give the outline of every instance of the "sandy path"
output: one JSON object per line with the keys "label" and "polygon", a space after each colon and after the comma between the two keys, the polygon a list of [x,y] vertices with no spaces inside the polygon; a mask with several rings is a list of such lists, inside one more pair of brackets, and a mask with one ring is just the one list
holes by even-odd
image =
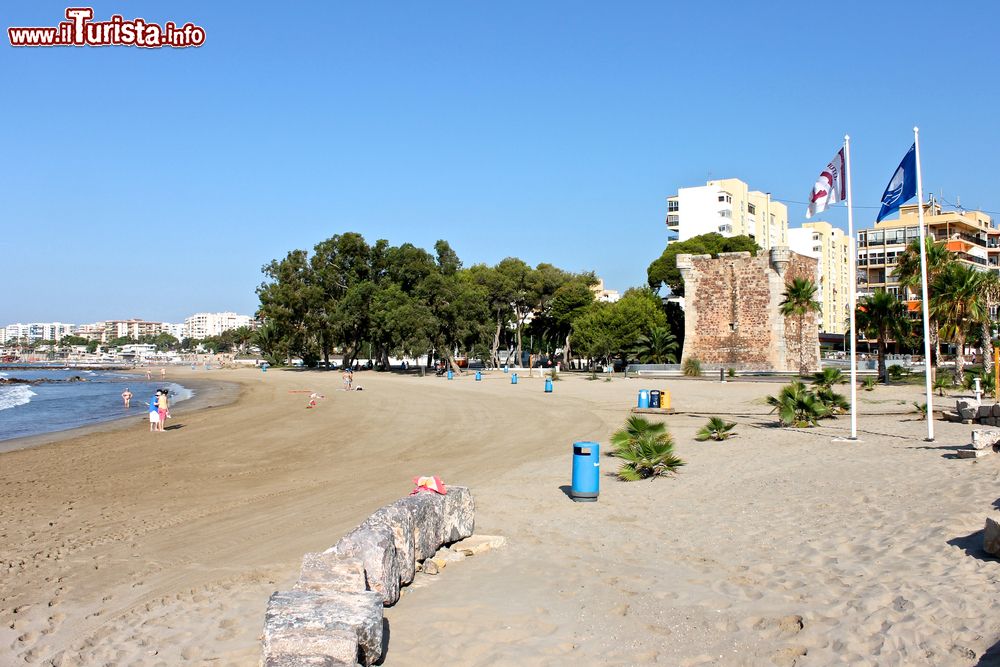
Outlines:
{"label": "sandy path", "polygon": [[[726,444],[695,444],[690,437],[704,419],[681,414],[667,418],[687,465],[679,479],[627,484],[604,479],[599,503],[574,505],[559,488],[569,483],[569,444],[575,439],[605,440],[623,419],[638,387],[665,384],[568,378],[546,397],[537,378],[512,387],[501,373],[482,382],[361,374],[365,392],[341,393],[339,376],[328,373],[227,371],[218,375],[245,385],[239,404],[177,416],[178,429],[151,435],[142,426],[0,455],[0,654],[31,665],[62,656],[65,664],[256,664],[263,607],[269,592],[293,582],[302,553],[325,548],[377,506],[409,491],[409,476],[430,473],[473,487],[479,506],[478,531],[508,535],[506,550],[466,561],[420,582],[390,611],[389,666],[439,660],[459,664],[832,664],[973,664],[1000,635],[1000,622],[989,618],[1000,564],[977,553],[977,533],[999,492],[1000,461],[951,461],[949,447],[968,441],[969,426],[939,424],[939,443],[922,443],[923,425],[903,413],[920,388],[882,388],[864,397],[861,445],[833,444],[829,435],[844,430],[846,420],[806,433],[772,428],[760,399],[778,385],[668,381],[680,410],[707,410],[729,404],[741,425],[739,438]],[[323,390],[328,398],[312,411],[293,389]]]}

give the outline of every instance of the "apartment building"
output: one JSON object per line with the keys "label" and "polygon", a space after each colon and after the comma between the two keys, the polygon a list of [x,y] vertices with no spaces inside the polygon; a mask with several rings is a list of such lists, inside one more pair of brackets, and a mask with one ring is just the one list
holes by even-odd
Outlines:
{"label": "apartment building", "polygon": [[52,341],[58,341],[63,337],[72,333],[76,327],[72,324],[57,322],[46,323],[10,324],[0,330],[0,342],[15,341],[33,342],[41,340]]}
{"label": "apartment building", "polygon": [[596,301],[611,303],[617,302],[620,298],[620,293],[616,290],[612,290],[606,289],[603,279],[598,278],[598,282],[590,288],[594,295]]}
{"label": "apartment building", "polygon": [[793,252],[818,259],[816,280],[817,290],[817,299],[821,305],[820,331],[825,333],[840,334],[846,333],[848,326],[850,295],[850,260],[853,255],[853,242],[842,230],[824,221],[813,221],[788,231],[790,248]]}
{"label": "apartment building", "polygon": [[74,334],[91,340],[95,340],[103,344],[118,338],[129,337],[136,340],[143,336],[151,335],[155,336],[163,331],[164,323],[147,321],[139,319],[130,319],[126,320],[110,320],[81,325],[75,328]]}
{"label": "apartment building", "polygon": [[666,225],[669,230],[678,234],[678,240],[683,241],[699,235],[714,232],[727,236],[746,235],[754,239],[763,250],[788,244],[788,220],[787,207],[782,203],[772,200],[770,194],[750,189],[748,184],[738,179],[709,180],[706,185],[678,189],[678,193],[667,198],[667,214]]}
{"label": "apartment building", "polygon": [[[899,219],[882,220],[871,229],[858,231],[857,250],[859,292],[870,292],[880,289],[885,290],[911,302],[911,309],[915,309],[919,293],[903,293],[894,274],[898,261],[907,244],[919,237],[918,204],[901,206]],[[992,218],[982,211],[943,211],[939,204],[932,201],[924,204],[924,220],[927,232],[936,242],[945,243],[956,259],[980,270],[1000,271],[1000,229],[994,226]]]}
{"label": "apartment building", "polygon": [[251,326],[253,321],[252,317],[244,315],[239,315],[233,312],[222,312],[220,313],[197,313],[185,319],[184,323],[186,336],[195,339],[202,339],[207,337],[220,335],[225,331],[245,326]]}

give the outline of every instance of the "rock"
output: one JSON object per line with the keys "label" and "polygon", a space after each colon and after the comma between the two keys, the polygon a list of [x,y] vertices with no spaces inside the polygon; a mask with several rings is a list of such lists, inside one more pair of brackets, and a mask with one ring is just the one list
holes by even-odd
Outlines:
{"label": "rock", "polygon": [[373,513],[361,526],[385,526],[392,532],[400,583],[405,585],[412,581],[415,572],[414,533],[413,519],[409,511],[396,505],[390,505],[381,508]]}
{"label": "rock", "polygon": [[475,521],[475,503],[471,491],[466,487],[450,486],[445,497],[445,519],[444,532],[442,536],[442,544],[448,544],[467,537],[473,534]]}
{"label": "rock", "polygon": [[446,564],[462,561],[466,558],[465,554],[451,549],[447,547],[444,547],[438,550],[433,558],[436,562],[440,561]]}
{"label": "rock", "polygon": [[473,535],[452,545],[452,550],[462,553],[467,556],[471,556],[481,554],[494,549],[502,547],[506,544],[506,538],[502,536],[480,535]]}
{"label": "rock", "polygon": [[437,563],[432,559],[428,559],[422,562],[422,571],[429,575],[436,575],[439,573],[440,569]]}
{"label": "rock", "polygon": [[973,429],[972,434],[972,448],[979,450],[991,448],[1000,443],[1000,430],[991,430]]}
{"label": "rock", "polygon": [[419,493],[398,500],[392,505],[409,512],[413,522],[414,546],[414,554],[415,560],[422,561],[432,556],[443,542],[445,519],[445,496],[434,493]]}
{"label": "rock", "polygon": [[346,667],[344,666],[355,667],[357,661],[345,662],[323,655],[305,655],[284,653],[269,656],[263,663],[263,667]]}
{"label": "rock", "polygon": [[1000,523],[988,517],[985,522],[984,535],[984,550],[989,554],[1000,556]]}
{"label": "rock", "polygon": [[382,650],[383,609],[381,596],[373,590],[355,593],[341,592],[328,594],[311,591],[274,592],[269,600],[265,619],[263,649],[264,665],[271,658],[278,659],[286,654],[308,656],[312,659],[318,655],[349,664],[357,662],[367,666],[380,659]]}
{"label": "rock", "polygon": [[977,419],[992,419],[992,406],[981,405],[976,408],[977,411],[976,416]]}
{"label": "rock", "polygon": [[335,553],[306,553],[303,559],[299,578],[293,590],[310,590],[329,593],[340,592],[361,592],[367,590],[366,585],[365,569],[361,560],[356,558],[343,557]]}
{"label": "rock", "polygon": [[399,599],[400,580],[393,533],[386,525],[366,525],[357,528],[346,535],[324,554],[334,553],[343,556],[357,558],[363,562],[368,590],[379,592],[385,605],[390,606]]}
{"label": "rock", "polygon": [[995,418],[1000,418],[1000,403],[995,403],[992,407],[992,416]]}
{"label": "rock", "polygon": [[981,458],[991,453],[991,450],[962,449],[956,450],[956,455],[960,458],[966,459],[969,458]]}
{"label": "rock", "polygon": [[956,401],[956,411],[962,420],[970,419],[976,419],[977,409],[973,407],[966,401],[961,401]]}

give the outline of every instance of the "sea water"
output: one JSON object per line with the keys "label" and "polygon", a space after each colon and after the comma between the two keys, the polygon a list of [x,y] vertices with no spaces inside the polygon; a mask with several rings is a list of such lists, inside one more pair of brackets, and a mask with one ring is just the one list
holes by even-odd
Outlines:
{"label": "sea water", "polygon": [[[0,441],[69,429],[124,418],[147,419],[148,403],[158,388],[169,389],[171,405],[192,397],[192,390],[172,382],[152,380],[148,381],[141,376],[129,375],[117,371],[61,369],[13,368],[0,372],[0,377],[8,379],[45,380],[36,384],[0,384]],[[133,395],[130,409],[125,409],[121,394],[128,387]]]}

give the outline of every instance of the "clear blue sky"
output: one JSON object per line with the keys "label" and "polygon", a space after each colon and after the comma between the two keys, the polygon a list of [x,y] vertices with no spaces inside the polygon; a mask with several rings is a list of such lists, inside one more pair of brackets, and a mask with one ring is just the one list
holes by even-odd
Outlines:
{"label": "clear blue sky", "polygon": [[[711,178],[738,177],[780,199],[802,201],[846,132],[852,135],[856,204],[873,206],[920,124],[925,188],[966,206],[1000,211],[1000,94],[996,37],[1000,8],[995,2],[697,3],[631,2],[156,2],[92,2],[98,20],[116,13],[160,23],[193,21],[207,29],[207,43],[199,49],[73,48],[17,49],[0,44],[3,144],[0,165],[0,250],[4,272],[0,322],[61,320],[79,323],[120,316],[173,321],[200,310],[255,311],[261,264],[344,231],[429,247],[440,237],[449,240],[467,265],[513,256],[601,274],[611,289],[643,284],[647,266],[665,247],[665,196]],[[67,3],[34,0],[3,3],[3,25],[57,25]],[[875,208],[857,210],[858,226],[870,225]],[[802,222],[805,205],[790,204],[790,222]],[[847,225],[840,209],[827,219]]]}

